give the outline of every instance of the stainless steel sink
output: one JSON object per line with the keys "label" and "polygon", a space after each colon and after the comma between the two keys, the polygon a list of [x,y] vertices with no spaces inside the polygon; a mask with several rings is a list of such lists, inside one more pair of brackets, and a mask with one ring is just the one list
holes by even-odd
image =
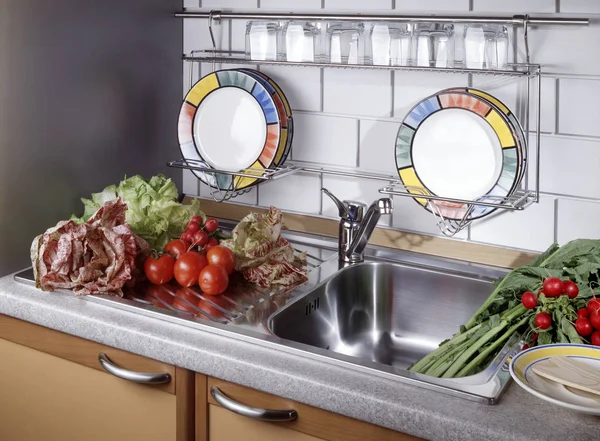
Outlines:
{"label": "stainless steel sink", "polygon": [[506,359],[518,339],[512,339],[485,371],[473,376],[460,379],[439,379],[406,371],[411,364],[438,347],[439,343],[455,334],[486,299],[493,289],[490,279],[460,271],[381,261],[372,261],[346,267],[293,303],[289,304],[272,315],[268,322],[269,330],[279,337],[313,347],[313,351],[326,352],[333,358],[375,371],[379,374],[387,373],[434,388],[441,388],[446,391],[491,404],[497,400],[508,379],[508,373],[502,371]]}
{"label": "stainless steel sink", "polygon": [[272,316],[269,325],[272,332],[280,337],[325,349],[338,353],[361,358],[404,369],[433,350],[444,340],[456,332],[471,316],[485,300],[492,290],[492,286],[485,281],[450,275],[391,263],[370,262],[347,267],[303,298]]}

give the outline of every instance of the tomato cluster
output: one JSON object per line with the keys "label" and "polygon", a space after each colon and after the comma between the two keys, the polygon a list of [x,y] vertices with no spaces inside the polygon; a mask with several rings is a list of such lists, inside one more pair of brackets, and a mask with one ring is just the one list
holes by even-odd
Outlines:
{"label": "tomato cluster", "polygon": [[218,245],[218,241],[214,234],[219,228],[218,220],[211,218],[204,219],[200,216],[194,216],[188,223],[180,239],[171,240],[159,255],[155,253],[148,255],[144,262],[144,271],[147,278],[152,284],[161,285],[169,282],[174,278],[179,285],[188,288],[198,285],[204,294],[215,295],[222,294],[227,289],[229,282],[229,277],[235,269],[235,254],[226,247]]}

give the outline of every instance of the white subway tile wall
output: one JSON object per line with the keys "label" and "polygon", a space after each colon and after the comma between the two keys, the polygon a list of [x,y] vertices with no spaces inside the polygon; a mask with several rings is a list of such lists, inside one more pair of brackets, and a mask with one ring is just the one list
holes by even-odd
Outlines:
{"label": "white subway tile wall", "polygon": [[556,0],[504,0],[500,1],[496,0],[473,0],[473,4],[474,10],[478,11],[519,13],[552,12],[556,12]]}
{"label": "white subway tile wall", "polygon": [[[484,13],[577,13],[592,18],[591,26],[532,27],[530,39],[532,61],[541,63],[546,74],[542,80],[540,202],[521,212],[501,212],[487,219],[477,221],[457,235],[456,239],[538,251],[545,249],[553,240],[563,243],[577,237],[600,238],[600,115],[596,102],[600,102],[600,51],[595,49],[600,37],[600,1],[582,0],[503,0],[429,0],[425,2],[410,0],[307,0],[185,0],[185,7],[233,9],[280,9],[310,11],[346,11],[415,12],[439,11]],[[472,86],[484,89],[496,95],[524,120],[523,92],[526,83],[522,80],[452,74],[260,66],[260,70],[272,77],[285,92],[294,111],[295,132],[292,159],[316,166],[335,166],[390,175],[396,175],[394,147],[398,127],[407,112],[416,102],[444,88]],[[357,199],[368,204],[381,195],[377,191],[385,182],[302,173],[278,180],[263,183],[249,193],[236,197],[233,202],[266,207],[272,205],[294,212],[334,217],[338,214],[332,203],[321,195],[320,188],[325,186],[342,198]],[[381,220],[382,226],[429,235],[441,236],[433,216],[409,198],[394,197],[394,215]],[[211,47],[206,20],[185,19],[184,24],[184,51]],[[244,51],[245,21],[223,22],[218,33],[218,48]],[[209,197],[208,188],[188,172],[184,171],[184,192]],[[535,185],[535,164],[533,148],[536,138],[531,134],[529,185]],[[190,81],[188,65],[184,64],[184,94]],[[213,66],[202,65],[202,73],[208,73]],[[529,118],[534,122],[536,112],[532,107]],[[522,61],[525,53],[521,50],[517,58]]]}
{"label": "white subway tile wall", "polygon": [[323,110],[328,113],[362,115],[374,117],[391,117],[392,98],[391,73],[386,71],[347,70],[339,69],[325,69],[323,80]]}
{"label": "white subway tile wall", "polygon": [[597,221],[600,219],[600,203],[578,200],[558,199],[558,216],[557,220],[558,230],[558,239],[561,244],[570,240],[582,237],[595,238],[600,237],[600,222]]}
{"label": "white subway tile wall", "polygon": [[600,137],[600,110],[597,105],[600,100],[600,80],[593,80],[571,79],[560,79],[559,99],[560,105],[558,117],[560,124],[559,129],[561,133],[568,134],[576,134],[596,137]]}

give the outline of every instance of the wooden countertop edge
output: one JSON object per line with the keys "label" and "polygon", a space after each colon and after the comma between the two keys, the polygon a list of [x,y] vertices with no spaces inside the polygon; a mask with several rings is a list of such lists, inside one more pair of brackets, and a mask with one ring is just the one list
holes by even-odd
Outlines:
{"label": "wooden countertop edge", "polygon": [[[528,264],[538,254],[516,250],[439,237],[430,236],[383,228],[377,228],[371,237],[370,244],[401,250],[418,252],[424,254],[457,259],[470,262],[495,266],[505,268],[513,268]],[[284,224],[289,230],[323,235],[337,238],[338,230],[338,221],[320,217],[284,212]],[[265,213],[267,209],[252,206],[220,202],[201,198],[201,208],[209,216],[238,221],[252,211],[256,212]],[[183,201],[190,200],[187,196]]]}

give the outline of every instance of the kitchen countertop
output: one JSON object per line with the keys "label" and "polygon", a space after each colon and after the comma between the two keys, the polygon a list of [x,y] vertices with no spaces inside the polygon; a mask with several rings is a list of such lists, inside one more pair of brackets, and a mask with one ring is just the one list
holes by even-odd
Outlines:
{"label": "kitchen countertop", "polygon": [[48,293],[14,280],[13,275],[0,278],[0,313],[83,338],[294,400],[429,440],[481,441],[486,440],[569,441],[600,440],[600,418],[574,413],[533,397],[514,384],[506,391],[497,405],[489,406],[355,371],[245,341],[179,325],[77,298],[69,293]]}

